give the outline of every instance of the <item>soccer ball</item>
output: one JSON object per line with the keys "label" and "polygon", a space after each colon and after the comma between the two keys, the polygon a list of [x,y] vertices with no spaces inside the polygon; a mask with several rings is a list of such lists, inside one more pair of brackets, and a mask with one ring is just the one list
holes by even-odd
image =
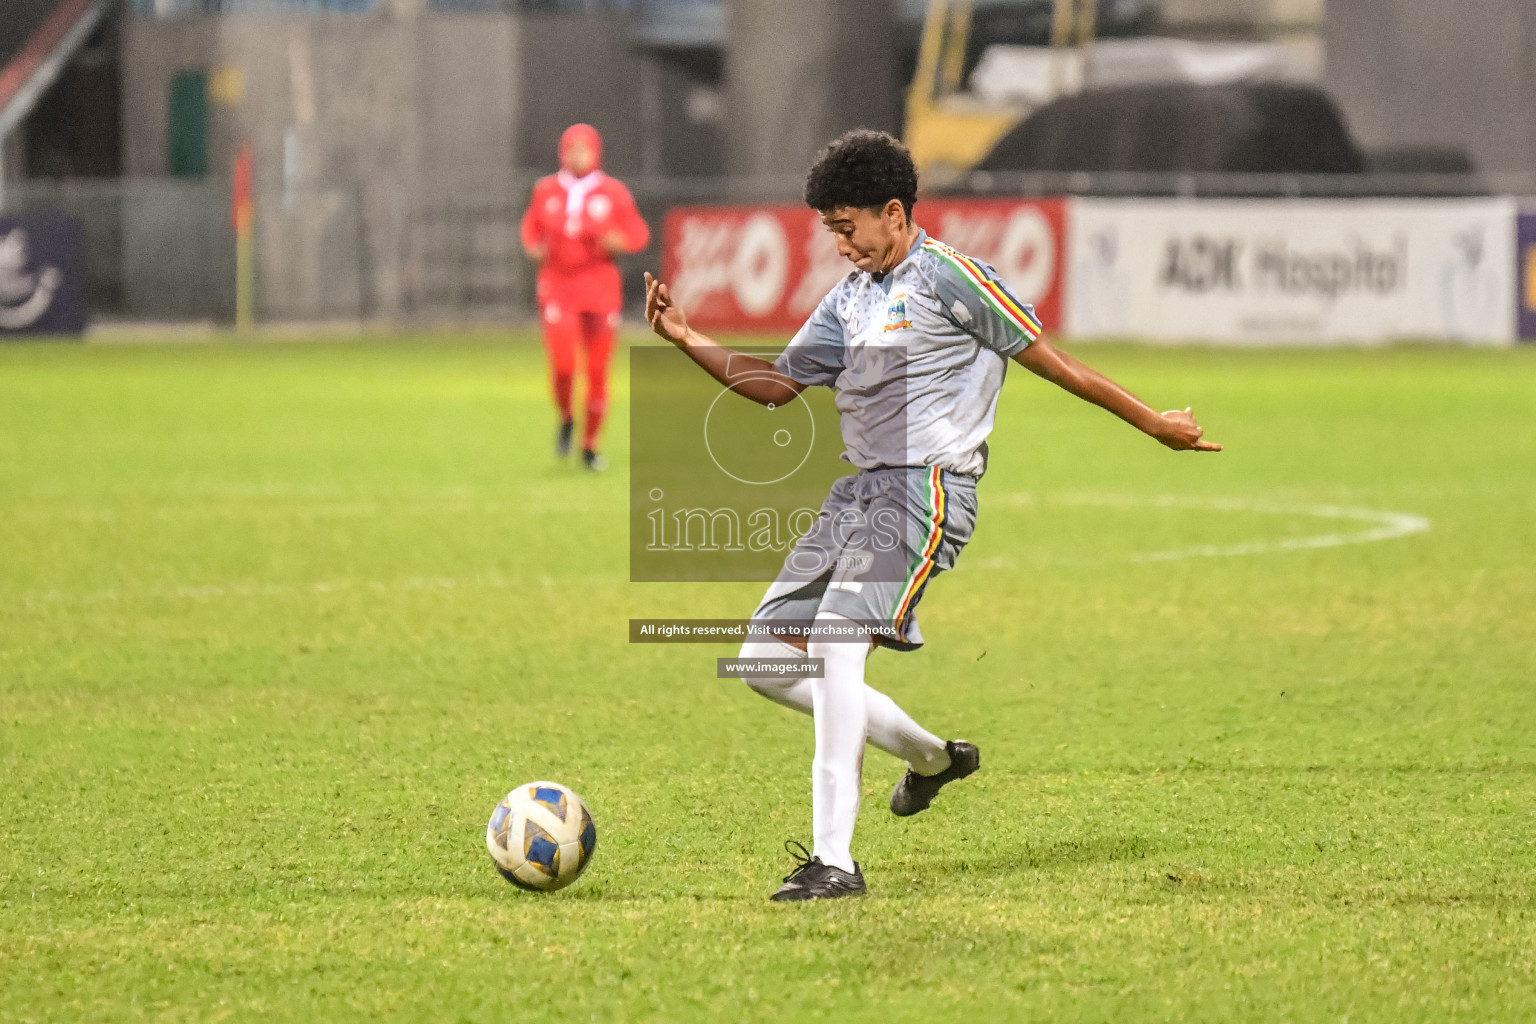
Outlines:
{"label": "soccer ball", "polygon": [[488,824],[486,840],[489,852],[501,876],[520,888],[548,892],[566,887],[577,879],[590,860],[596,844],[596,830],[589,809],[578,795],[556,782],[538,781],[514,789],[497,804]]}

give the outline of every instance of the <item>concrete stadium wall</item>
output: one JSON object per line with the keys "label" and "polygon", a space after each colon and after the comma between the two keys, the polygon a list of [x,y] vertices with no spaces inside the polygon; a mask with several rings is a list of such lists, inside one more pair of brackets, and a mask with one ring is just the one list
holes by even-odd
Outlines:
{"label": "concrete stadium wall", "polygon": [[[134,19],[126,30],[124,70],[124,163],[130,177],[167,174],[167,99],[174,76],[186,70],[211,74],[208,137],[210,174],[228,175],[241,142],[252,145],[259,199],[257,223],[262,306],[269,315],[333,315],[365,308],[385,316],[398,313],[401,292],[402,210],[412,197],[511,174],[516,155],[513,138],[515,26],[509,19],[463,16],[415,22],[389,19],[289,17]],[[339,249],[357,253],[342,265],[334,260]]]}
{"label": "concrete stadium wall", "polygon": [[210,73],[209,173],[227,176],[242,141],[253,147],[258,199],[259,314],[274,317],[352,315],[393,318],[404,312],[411,286],[413,237],[421,216],[446,197],[504,204],[521,203],[529,167],[554,170],[557,136],[571,122],[588,119],[606,133],[608,166],[620,175],[637,172],[641,162],[639,64],[621,21],[590,16],[430,13],[412,17],[332,16],[267,16],[128,20],[124,44],[124,165],[128,176],[150,177],[167,174],[167,111],[172,80],[183,70]]}
{"label": "concrete stadium wall", "polygon": [[1353,133],[1367,149],[1438,146],[1466,149],[1479,171],[1500,175],[1536,176],[1536,4],[1529,0],[1327,0],[1324,23],[1327,85],[1341,104]]}
{"label": "concrete stadium wall", "polygon": [[733,3],[728,5],[726,47],[727,168],[735,175],[801,177],[821,147],[844,131],[860,126],[899,132],[906,84],[899,80],[894,15],[887,0],[844,0],[835,4],[816,0],[779,0],[775,3]]}
{"label": "concrete stadium wall", "polygon": [[525,167],[555,169],[558,138],[568,125],[581,121],[593,124],[604,134],[605,168],[619,176],[632,176],[642,171],[643,129],[641,111],[643,58],[629,40],[627,22],[599,15],[567,16],[529,14],[517,18],[520,40],[517,62],[524,91],[518,113],[518,140]]}
{"label": "concrete stadium wall", "polygon": [[513,167],[553,166],[558,134],[573,121],[588,120],[604,131],[609,165],[619,175],[641,171],[640,89],[643,56],[629,43],[623,21],[592,15],[578,16],[432,13],[409,19],[307,16],[132,19],[127,28],[125,111],[130,175],[165,173],[166,99],[173,76],[181,70],[233,70],[244,82],[242,99],[213,108],[213,170],[226,171],[238,138],[251,139],[260,157],[297,126],[306,136],[305,175],[321,181],[389,172],[407,180],[418,174],[433,187],[459,189],[500,179]]}

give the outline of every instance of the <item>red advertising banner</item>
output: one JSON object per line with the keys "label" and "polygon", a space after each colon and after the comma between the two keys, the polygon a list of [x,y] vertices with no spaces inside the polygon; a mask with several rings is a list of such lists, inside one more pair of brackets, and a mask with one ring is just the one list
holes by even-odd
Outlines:
{"label": "red advertising banner", "polygon": [[[665,217],[663,239],[663,275],[692,322],[711,329],[793,331],[800,326],[828,291],[853,268],[837,253],[835,240],[815,212],[796,205],[676,207]],[[918,222],[934,237],[976,259],[991,264],[1023,302],[1030,303],[1048,331],[1057,330],[1061,321],[1063,268],[1065,263],[1066,201],[1058,198],[1040,199],[924,199],[916,210]]]}

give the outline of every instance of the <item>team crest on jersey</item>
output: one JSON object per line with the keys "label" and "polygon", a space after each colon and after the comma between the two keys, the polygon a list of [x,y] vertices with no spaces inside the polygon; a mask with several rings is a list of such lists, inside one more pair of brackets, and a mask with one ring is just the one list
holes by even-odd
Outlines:
{"label": "team crest on jersey", "polygon": [[887,322],[883,328],[884,333],[911,327],[911,321],[907,318],[905,301],[907,296],[902,292],[892,297],[887,310]]}
{"label": "team crest on jersey", "polygon": [[607,196],[599,194],[591,197],[586,203],[586,213],[594,220],[601,221],[608,217],[612,210],[612,202]]}

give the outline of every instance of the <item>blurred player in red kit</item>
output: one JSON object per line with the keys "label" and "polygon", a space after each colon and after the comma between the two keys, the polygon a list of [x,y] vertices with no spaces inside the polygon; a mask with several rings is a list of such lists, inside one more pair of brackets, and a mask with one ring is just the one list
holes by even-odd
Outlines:
{"label": "blurred player in red kit", "polygon": [[620,274],[612,259],[616,254],[637,252],[649,243],[649,231],[625,185],[601,172],[602,138],[594,127],[575,123],[563,133],[559,146],[560,172],[538,180],[521,225],[521,241],[528,256],[538,267],[537,299],[551,370],[552,389],[561,418],[555,449],[562,458],[570,453],[574,428],[572,394],[578,347],[584,352],[587,387],[582,443],[584,465],[597,471],[606,467],[596,448],[607,402],[607,370],[622,305]]}

